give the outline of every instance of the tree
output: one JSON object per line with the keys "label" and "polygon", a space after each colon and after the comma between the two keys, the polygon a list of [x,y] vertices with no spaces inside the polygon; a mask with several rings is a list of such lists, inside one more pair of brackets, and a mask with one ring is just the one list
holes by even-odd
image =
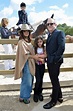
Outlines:
{"label": "tree", "polygon": [[73,35],[73,27],[65,25],[67,24],[65,22],[64,24],[60,24],[58,25],[58,29],[64,31],[65,33],[65,35]]}

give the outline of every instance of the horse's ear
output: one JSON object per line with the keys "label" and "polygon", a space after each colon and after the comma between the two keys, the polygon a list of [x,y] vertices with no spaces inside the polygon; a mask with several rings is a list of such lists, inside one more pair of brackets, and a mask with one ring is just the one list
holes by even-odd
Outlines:
{"label": "horse's ear", "polygon": [[54,16],[54,14],[52,14],[51,18],[55,17]]}
{"label": "horse's ear", "polygon": [[47,17],[47,19],[42,22],[45,24],[46,24],[48,19]]}
{"label": "horse's ear", "polygon": [[[46,24],[48,19],[48,18],[44,20],[43,23]],[[54,16],[54,14],[52,14],[51,17],[52,19]]]}

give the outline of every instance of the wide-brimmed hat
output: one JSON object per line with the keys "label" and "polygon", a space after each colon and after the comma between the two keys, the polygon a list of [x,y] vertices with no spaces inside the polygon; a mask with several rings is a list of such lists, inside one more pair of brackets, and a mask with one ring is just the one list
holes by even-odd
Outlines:
{"label": "wide-brimmed hat", "polygon": [[33,28],[32,30],[28,24],[22,24],[21,29],[21,31],[25,30],[26,31],[27,30],[31,32],[33,31]]}

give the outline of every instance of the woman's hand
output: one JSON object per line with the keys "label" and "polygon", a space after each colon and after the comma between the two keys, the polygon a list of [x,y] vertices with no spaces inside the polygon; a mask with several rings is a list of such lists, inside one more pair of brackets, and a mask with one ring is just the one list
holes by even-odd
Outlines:
{"label": "woman's hand", "polygon": [[38,54],[38,57],[43,59],[47,57],[47,54]]}
{"label": "woman's hand", "polygon": [[37,53],[35,56],[34,54],[34,59],[37,60],[39,60],[39,55]]}
{"label": "woman's hand", "polygon": [[28,56],[30,60],[31,57],[32,58],[36,60],[39,60],[39,58],[38,54],[34,55],[30,55]]}
{"label": "woman's hand", "polygon": [[37,54],[35,55],[29,55],[29,59],[32,58],[39,61],[44,61],[42,60],[48,56],[46,54],[42,54],[42,55]]}

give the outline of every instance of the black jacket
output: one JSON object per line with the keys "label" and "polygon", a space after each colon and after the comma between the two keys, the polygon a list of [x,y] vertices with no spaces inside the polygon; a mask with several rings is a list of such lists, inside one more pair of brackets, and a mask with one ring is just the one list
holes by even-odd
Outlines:
{"label": "black jacket", "polygon": [[47,61],[48,63],[52,63],[63,62],[63,53],[65,49],[65,35],[63,31],[58,31],[60,30],[55,29],[53,33],[50,35],[49,34],[46,42],[46,47],[47,57]]}
{"label": "black jacket", "polygon": [[19,10],[21,11],[18,11],[19,20],[17,24],[15,25],[25,24],[29,24],[28,21],[27,13],[23,10]]}

